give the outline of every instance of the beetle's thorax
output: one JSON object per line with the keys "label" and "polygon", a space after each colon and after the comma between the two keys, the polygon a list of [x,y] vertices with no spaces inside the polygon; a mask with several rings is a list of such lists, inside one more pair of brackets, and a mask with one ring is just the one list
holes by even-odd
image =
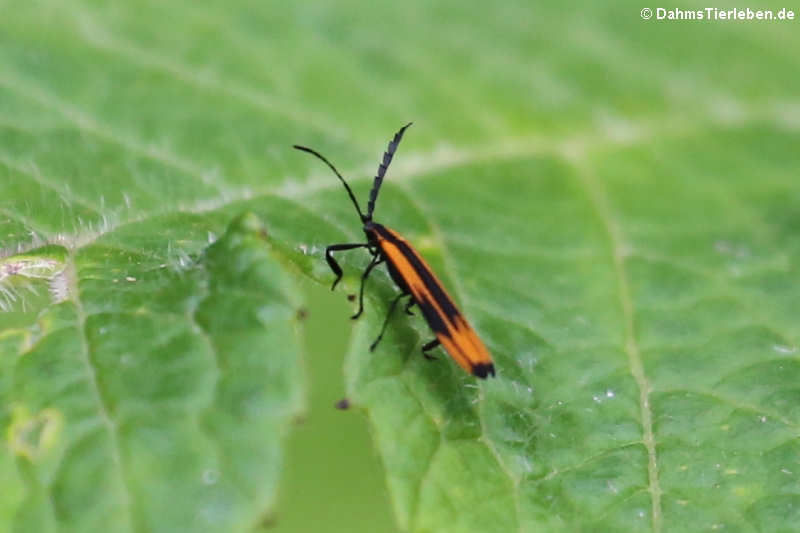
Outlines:
{"label": "beetle's thorax", "polygon": [[370,220],[364,223],[363,230],[367,238],[370,243],[375,243],[379,240],[378,236],[384,228],[381,224],[374,222]]}

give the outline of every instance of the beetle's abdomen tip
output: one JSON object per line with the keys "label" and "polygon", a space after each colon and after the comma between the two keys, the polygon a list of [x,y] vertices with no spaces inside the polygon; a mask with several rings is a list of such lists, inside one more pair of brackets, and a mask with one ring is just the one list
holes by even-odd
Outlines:
{"label": "beetle's abdomen tip", "polygon": [[495,376],[494,364],[490,363],[480,363],[473,366],[472,371],[473,375],[480,378],[485,379],[490,375]]}

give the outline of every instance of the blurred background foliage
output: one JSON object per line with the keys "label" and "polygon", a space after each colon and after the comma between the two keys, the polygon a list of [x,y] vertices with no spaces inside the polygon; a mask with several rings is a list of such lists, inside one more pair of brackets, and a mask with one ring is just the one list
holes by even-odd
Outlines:
{"label": "blurred background foliage", "polygon": [[333,295],[323,286],[306,282],[307,305],[310,310],[306,325],[305,336],[309,377],[309,400],[308,416],[294,428],[287,444],[287,463],[285,476],[280,488],[276,514],[269,530],[284,533],[306,531],[354,532],[365,531],[396,532],[380,464],[362,415],[357,408],[346,411],[335,409],[334,405],[346,396],[341,376],[351,325],[351,309],[340,294]]}

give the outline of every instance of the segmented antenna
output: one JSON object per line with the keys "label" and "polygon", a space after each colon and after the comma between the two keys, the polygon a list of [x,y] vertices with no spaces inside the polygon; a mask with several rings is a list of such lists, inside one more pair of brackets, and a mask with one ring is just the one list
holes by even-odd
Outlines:
{"label": "segmented antenna", "polygon": [[377,174],[374,179],[373,186],[371,190],[368,204],[367,215],[365,221],[370,221],[375,207],[375,203],[384,177],[395,152],[405,131],[413,123],[409,123],[404,126],[395,134],[393,139],[390,141],[378,170]]}
{"label": "segmented antenna", "polygon": [[365,217],[350,187],[332,163],[329,162],[326,158],[316,151],[310,148],[298,145],[293,145],[294,148],[303,151],[307,152],[315,156],[321,160],[331,168],[341,181],[346,189],[363,223],[370,219]]}

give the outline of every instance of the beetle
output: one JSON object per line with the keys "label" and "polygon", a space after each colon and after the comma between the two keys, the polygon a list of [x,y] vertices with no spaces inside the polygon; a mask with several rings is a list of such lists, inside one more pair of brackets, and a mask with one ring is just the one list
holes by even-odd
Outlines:
{"label": "beetle", "polygon": [[490,353],[423,258],[399,233],[373,220],[374,209],[383,180],[404,133],[412,123],[408,123],[397,132],[389,143],[374,179],[365,215],[349,185],[332,163],[318,152],[305,146],[293,145],[294,148],[311,154],[323,161],[337,176],[344,186],[361,220],[367,242],[334,244],[327,246],[325,252],[326,261],[336,277],[330,290],[335,289],[343,275],[341,267],[333,256],[334,252],[363,248],[371,254],[371,259],[361,276],[358,311],[350,318],[356,319],[362,314],[364,287],[367,278],[376,266],[385,263],[392,279],[401,291],[391,302],[379,335],[369,348],[373,351],[382,338],[391,317],[399,301],[405,297],[410,298],[404,308],[407,314],[412,314],[411,309],[414,305],[418,306],[428,325],[435,335],[434,339],[422,346],[422,353],[428,359],[433,359],[429,352],[440,345],[466,371],[480,378],[496,375]]}

